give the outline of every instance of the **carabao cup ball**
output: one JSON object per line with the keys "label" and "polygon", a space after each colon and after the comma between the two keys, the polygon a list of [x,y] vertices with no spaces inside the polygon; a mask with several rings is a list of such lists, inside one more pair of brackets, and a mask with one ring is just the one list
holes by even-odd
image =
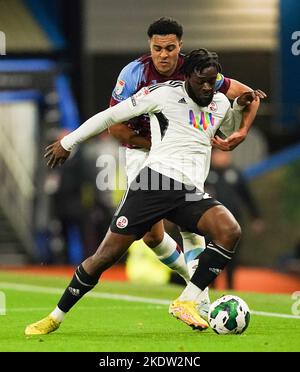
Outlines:
{"label": "carabao cup ball", "polygon": [[230,295],[226,295],[216,300],[216,301],[211,304],[208,315],[208,320],[211,328],[218,334],[240,334],[244,332],[247,328],[249,324],[250,320],[250,313],[249,308],[245,301],[240,298],[241,297]]}

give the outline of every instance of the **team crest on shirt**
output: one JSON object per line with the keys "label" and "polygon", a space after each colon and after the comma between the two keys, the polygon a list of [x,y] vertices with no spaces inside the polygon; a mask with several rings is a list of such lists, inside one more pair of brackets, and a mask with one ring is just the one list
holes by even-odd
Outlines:
{"label": "team crest on shirt", "polygon": [[213,101],[209,104],[208,109],[211,111],[215,111],[213,112],[217,111],[218,108],[216,103],[217,102]]}
{"label": "team crest on shirt", "polygon": [[123,80],[118,80],[118,81],[115,88],[115,93],[118,95],[120,95],[122,92],[125,86],[125,81]]}
{"label": "team crest on shirt", "polygon": [[120,229],[126,228],[128,224],[128,220],[125,216],[121,216],[117,219],[116,224],[116,226]]}

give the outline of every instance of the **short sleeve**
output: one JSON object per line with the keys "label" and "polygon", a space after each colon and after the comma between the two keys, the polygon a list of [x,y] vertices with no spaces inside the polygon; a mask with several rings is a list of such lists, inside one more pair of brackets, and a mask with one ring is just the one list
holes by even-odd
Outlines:
{"label": "short sleeve", "polygon": [[133,61],[123,68],[121,72],[118,77],[115,87],[112,93],[112,96],[110,101],[110,105],[112,106],[120,102],[125,100],[131,96],[137,91],[138,85],[141,79],[143,71],[143,65],[138,61]]}
{"label": "short sleeve", "polygon": [[216,82],[215,86],[215,90],[220,92],[226,95],[227,92],[230,86],[231,80],[220,73],[218,73]]}

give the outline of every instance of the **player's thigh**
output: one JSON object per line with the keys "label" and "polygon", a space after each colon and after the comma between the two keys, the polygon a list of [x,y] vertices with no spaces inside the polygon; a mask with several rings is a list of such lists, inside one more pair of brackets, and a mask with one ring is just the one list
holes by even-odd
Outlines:
{"label": "player's thigh", "polygon": [[214,199],[210,197],[206,197],[202,199],[194,201],[184,201],[176,208],[172,211],[167,214],[165,218],[180,226],[181,230],[184,231],[195,232],[193,233],[204,235],[205,232],[199,231],[198,223],[199,221],[206,211],[216,206],[221,205],[221,203]]}
{"label": "player's thigh", "polygon": [[[119,234],[130,235],[136,235],[138,239],[142,238],[147,232],[151,231],[153,225],[154,225],[164,218],[164,214],[169,210],[174,209],[174,200],[175,196],[173,194],[169,195],[169,191],[165,190],[151,190],[152,179],[151,177],[152,171],[148,168],[144,168],[139,174],[128,189],[114,215],[110,227],[111,231]],[[153,232],[159,235],[158,244],[161,242],[163,232],[162,225],[158,225]]]}
{"label": "player's thigh", "polygon": [[143,238],[144,242],[151,247],[154,247],[161,243],[164,237],[164,227],[163,220],[160,220],[160,221],[154,224],[149,232],[146,233]]}

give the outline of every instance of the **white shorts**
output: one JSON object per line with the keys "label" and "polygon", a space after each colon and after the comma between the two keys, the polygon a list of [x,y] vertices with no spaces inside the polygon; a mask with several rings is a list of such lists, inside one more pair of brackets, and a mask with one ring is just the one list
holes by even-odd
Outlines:
{"label": "white shorts", "polygon": [[144,149],[133,149],[127,148],[126,151],[126,168],[127,180],[128,186],[134,180],[139,173],[143,167],[144,163],[148,156],[149,152],[148,150]]}

